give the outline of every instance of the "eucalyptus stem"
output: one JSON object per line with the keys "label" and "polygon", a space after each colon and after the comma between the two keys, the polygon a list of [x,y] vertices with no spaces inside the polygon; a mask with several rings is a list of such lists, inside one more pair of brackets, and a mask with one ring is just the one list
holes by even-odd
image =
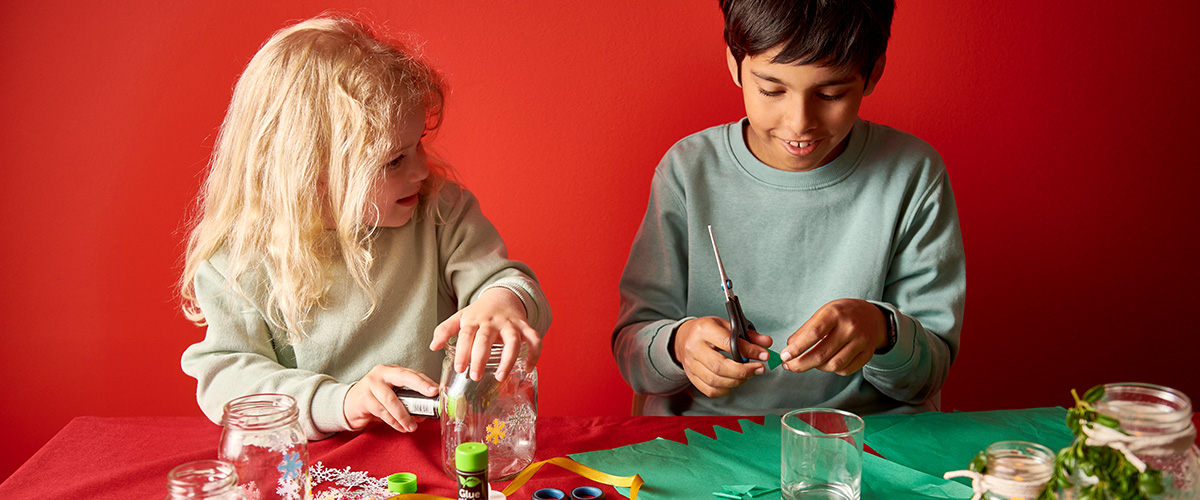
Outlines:
{"label": "eucalyptus stem", "polygon": [[1148,466],[1142,473],[1119,451],[1107,446],[1088,446],[1084,428],[1092,429],[1096,425],[1103,425],[1127,435],[1120,427],[1120,422],[1111,416],[1100,414],[1092,404],[1104,396],[1104,385],[1099,385],[1087,391],[1082,398],[1072,389],[1075,406],[1068,410],[1066,423],[1076,437],[1072,443],[1058,452],[1050,481],[1038,500],[1057,500],[1056,491],[1070,489],[1079,485],[1078,500],[1107,500],[1111,499],[1148,500],[1164,491],[1161,471]]}

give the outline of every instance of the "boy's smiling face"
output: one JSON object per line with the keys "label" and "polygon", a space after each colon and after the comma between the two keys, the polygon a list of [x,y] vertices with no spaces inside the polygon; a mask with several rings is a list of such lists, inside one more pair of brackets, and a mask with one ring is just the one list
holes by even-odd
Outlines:
{"label": "boy's smiling face", "polygon": [[872,92],[882,73],[885,58],[879,58],[869,80],[865,82],[858,68],[849,69],[813,64],[781,64],[771,62],[781,48],[777,47],[755,56],[747,56],[742,60],[740,72],[735,58],[727,51],[731,74],[742,89],[749,125],[744,132],[744,138],[752,153],[762,162],[774,168],[789,171],[806,171],[815,169],[836,159],[846,147],[846,140],[856,120],[862,99]]}

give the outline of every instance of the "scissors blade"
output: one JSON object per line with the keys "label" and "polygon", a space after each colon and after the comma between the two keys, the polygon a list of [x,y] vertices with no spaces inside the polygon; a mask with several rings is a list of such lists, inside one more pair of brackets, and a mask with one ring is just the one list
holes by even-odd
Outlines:
{"label": "scissors blade", "polygon": [[716,259],[721,279],[721,286],[727,299],[732,299],[732,282],[727,277],[717,246],[711,225],[708,225],[708,230]]}

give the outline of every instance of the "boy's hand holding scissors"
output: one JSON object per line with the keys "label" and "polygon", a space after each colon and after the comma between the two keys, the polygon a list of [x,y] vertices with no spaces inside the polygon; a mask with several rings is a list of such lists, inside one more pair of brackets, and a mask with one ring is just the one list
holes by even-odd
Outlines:
{"label": "boy's hand holding scissors", "polygon": [[[719,397],[729,393],[732,388],[739,386],[751,377],[766,372],[763,364],[745,362],[752,359],[766,362],[769,356],[766,350],[773,342],[771,338],[758,333],[742,311],[739,300],[732,292],[733,283],[726,275],[710,225],[709,232],[721,279],[721,286],[726,299],[725,303],[729,321],[713,316],[703,317],[686,321],[676,330],[671,348],[673,354],[694,386],[708,397]],[[729,351],[729,359],[721,351]]]}

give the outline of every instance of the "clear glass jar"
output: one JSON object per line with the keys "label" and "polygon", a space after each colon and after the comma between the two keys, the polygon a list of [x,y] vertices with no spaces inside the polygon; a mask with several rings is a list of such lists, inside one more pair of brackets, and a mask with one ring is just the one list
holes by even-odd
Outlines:
{"label": "clear glass jar", "polygon": [[982,498],[992,500],[1002,500],[1036,498],[1051,478],[1054,465],[1054,453],[1044,445],[1023,441],[1001,441],[988,446],[985,451],[986,457],[985,471],[991,477],[988,483],[993,486]]}
{"label": "clear glass jar", "polygon": [[537,392],[537,370],[526,367],[527,349],[523,346],[517,360],[505,379],[499,382],[495,378],[495,371],[499,364],[503,346],[494,344],[480,382],[470,380],[468,370],[461,374],[455,372],[453,365],[455,350],[453,339],[447,344],[440,382],[439,406],[443,445],[442,450],[443,470],[452,478],[456,474],[455,451],[459,444],[466,442],[480,442],[487,445],[489,458],[488,475],[490,481],[503,481],[511,478],[533,462],[536,449]]}
{"label": "clear glass jar", "polygon": [[182,464],[169,471],[167,485],[168,495],[165,500],[246,500],[238,486],[238,478],[235,467],[231,463],[215,460],[202,460]]}
{"label": "clear glass jar", "polygon": [[[1165,492],[1154,497],[1158,500],[1200,499],[1200,452],[1195,443],[1196,432],[1192,421],[1193,409],[1189,398],[1177,390],[1157,385],[1137,383],[1105,384],[1103,397],[1093,405],[1097,412],[1118,419],[1121,429],[1131,436],[1166,441],[1146,448],[1143,443],[1130,444],[1135,456],[1149,466],[1161,471]],[[1078,498],[1078,485],[1060,496],[1065,500]],[[1095,483],[1095,478],[1084,477],[1073,480],[1075,484]]]}
{"label": "clear glass jar", "polygon": [[234,465],[243,490],[248,500],[265,499],[297,500],[310,498],[310,486],[308,480],[308,459],[307,440],[298,423],[298,411],[294,398],[281,394],[255,394],[235,399],[226,404],[222,420],[223,430],[219,447],[219,458]]}

